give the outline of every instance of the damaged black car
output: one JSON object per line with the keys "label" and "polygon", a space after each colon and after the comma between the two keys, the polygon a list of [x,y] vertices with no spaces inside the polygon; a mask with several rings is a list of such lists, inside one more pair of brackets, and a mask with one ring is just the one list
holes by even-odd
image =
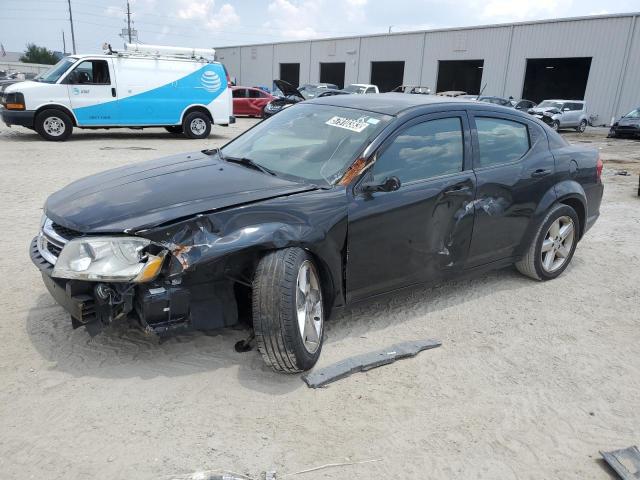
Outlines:
{"label": "damaged black car", "polygon": [[497,106],[442,97],[393,94],[325,97],[298,104],[257,125],[219,149],[174,156],[115,169],[76,181],[46,199],[40,232],[31,243],[30,254],[52,296],[70,313],[73,327],[85,326],[92,334],[123,318],[135,318],[147,332],[162,335],[185,329],[212,329],[249,322],[264,360],[277,371],[300,372],[314,366],[322,349],[325,321],[334,309],[401,288],[444,280],[464,274],[514,265],[524,274],[538,280],[551,280],[567,269],[579,240],[597,219],[603,188],[600,176],[603,165],[594,149],[569,146],[559,135],[529,115]]}

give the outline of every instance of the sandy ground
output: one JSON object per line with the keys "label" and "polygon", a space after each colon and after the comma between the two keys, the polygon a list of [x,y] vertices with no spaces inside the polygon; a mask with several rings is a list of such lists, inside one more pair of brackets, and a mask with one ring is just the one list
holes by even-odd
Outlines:
{"label": "sandy ground", "polygon": [[381,459],[372,463],[332,468],[286,478],[361,479],[613,479],[600,462],[598,452],[640,443],[640,198],[636,197],[638,178],[612,175],[618,169],[639,171],[640,141],[606,141],[602,129],[581,136],[569,134],[571,141],[590,142],[600,148],[606,161],[606,187],[601,219],[578,247],[573,263],[559,280],[537,284],[509,269],[432,288],[420,288],[349,309],[330,322],[320,366],[404,340],[427,337],[441,339],[444,346],[380,369],[350,377],[321,390],[309,390],[298,376],[279,375],[267,369],[256,351],[239,355],[232,347],[245,333],[236,329],[212,334],[195,333],[172,338],[159,345],[130,329],[118,327],[92,339],[82,329],[73,331],[68,317],[46,292],[26,250],[36,230],[46,196],[78,177],[139,160],[217,145],[253,123],[246,119],[229,129],[217,128],[208,140],[200,142],[174,138],[160,130],[80,132],[63,144],[45,142],[26,129],[0,127],[0,203],[5,206],[0,222],[7,254],[0,264],[2,274],[0,336],[0,479],[169,479],[203,470],[226,469],[256,477],[269,467],[285,474],[328,463]]}

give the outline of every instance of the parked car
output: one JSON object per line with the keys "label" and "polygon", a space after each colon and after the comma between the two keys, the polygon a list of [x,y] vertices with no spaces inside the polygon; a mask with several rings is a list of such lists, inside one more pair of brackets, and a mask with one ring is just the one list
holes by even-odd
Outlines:
{"label": "parked car", "polygon": [[526,112],[531,109],[536,107],[538,105],[534,102],[529,100],[523,99],[522,99],[518,101],[514,100],[510,100],[513,106],[516,110],[518,110]]}
{"label": "parked car", "polygon": [[275,89],[274,90],[274,98],[264,107],[263,118],[267,118],[297,103],[305,100],[305,98],[300,91],[288,82],[281,80],[274,80]]}
{"label": "parked car", "polygon": [[588,117],[586,109],[586,103],[583,101],[569,100],[545,100],[527,112],[546,123],[555,130],[567,128],[572,128],[581,133],[585,131],[588,124]]}
{"label": "parked car", "polygon": [[442,91],[435,94],[439,96],[451,97],[455,97],[466,96],[468,92],[460,91]]}
{"label": "parked car", "polygon": [[477,100],[481,102],[490,103],[502,106],[512,107],[512,105],[509,99],[504,98],[495,96],[479,96],[478,95]]}
{"label": "parked car", "polygon": [[232,112],[232,100],[225,66],[213,60],[215,50],[145,45],[132,45],[130,50],[117,53],[74,55],[66,57],[32,81],[25,81],[6,87],[3,93],[2,119],[8,126],[18,125],[34,129],[46,140],[63,141],[70,137],[74,128],[129,128],[164,127],[172,134],[184,134],[187,138],[202,139],[209,136],[213,124],[227,126],[235,121]]}
{"label": "parked car", "polygon": [[346,93],[355,94],[370,94],[379,93],[379,89],[376,85],[366,84],[350,84],[343,89]]}
{"label": "parked car", "polygon": [[391,93],[380,95],[342,95],[314,99],[293,106],[264,121],[218,149],[177,155],[103,172],[72,183],[46,199],[40,231],[31,243],[30,254],[52,296],[70,313],[73,327],[85,326],[93,333],[130,315],[148,332],[162,334],[187,328],[208,329],[235,325],[246,315],[253,327],[258,348],[266,362],[280,372],[298,372],[313,367],[321,352],[326,320],[336,308],[411,285],[444,281],[464,274],[514,265],[525,275],[541,281],[557,278],[569,265],[579,241],[598,218],[603,189],[598,151],[584,146],[570,146],[564,139],[529,114],[477,102],[462,102],[440,97]]}
{"label": "parked car", "polygon": [[298,90],[304,97],[306,99],[314,98],[324,91],[329,90],[338,90],[339,88],[337,85],[329,83],[318,83],[316,84],[305,84],[301,86]]}
{"label": "parked car", "polygon": [[395,88],[393,92],[401,93],[416,94],[424,94],[426,95],[431,94],[431,90],[429,87],[409,85],[402,85]]}
{"label": "parked car", "polygon": [[609,138],[616,137],[622,137],[627,136],[640,137],[640,107],[639,107],[624,115],[616,122],[611,127],[608,136]]}
{"label": "parked car", "polygon": [[254,88],[237,86],[235,87],[231,87],[233,100],[233,113],[235,116],[240,115],[245,115],[263,118],[264,112],[264,107],[276,97],[258,88]]}

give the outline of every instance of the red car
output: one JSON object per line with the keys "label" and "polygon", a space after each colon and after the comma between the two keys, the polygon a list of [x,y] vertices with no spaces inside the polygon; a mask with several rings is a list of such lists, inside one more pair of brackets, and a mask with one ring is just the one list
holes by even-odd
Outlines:
{"label": "red car", "polygon": [[262,117],[265,105],[275,98],[274,96],[260,89],[256,88],[236,86],[237,87],[232,87],[233,105],[233,112],[234,116],[243,115]]}

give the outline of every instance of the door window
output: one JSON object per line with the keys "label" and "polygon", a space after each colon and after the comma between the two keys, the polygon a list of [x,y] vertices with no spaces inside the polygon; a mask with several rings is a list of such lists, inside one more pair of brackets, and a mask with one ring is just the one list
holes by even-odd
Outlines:
{"label": "door window", "polygon": [[108,64],[106,60],[88,60],[80,63],[73,71],[70,76],[70,83],[74,84],[91,85],[110,85],[110,78]]}
{"label": "door window", "polygon": [[251,90],[248,90],[249,96],[249,98],[263,98],[264,96],[264,94],[258,90],[253,89],[249,89]]}
{"label": "door window", "polygon": [[245,89],[234,89],[232,92],[232,97],[235,98],[246,98],[247,96],[247,90]]}
{"label": "door window", "polygon": [[477,126],[480,160],[480,166],[483,167],[496,165],[513,162],[523,157],[530,147],[530,142],[528,128],[525,124],[500,118],[482,117],[476,117],[475,121]]}
{"label": "door window", "polygon": [[459,117],[446,118],[431,120],[411,126],[402,131],[382,153],[378,158],[373,167],[374,180],[379,183],[392,176],[398,177],[402,183],[410,182],[462,171],[464,154],[462,123]]}

